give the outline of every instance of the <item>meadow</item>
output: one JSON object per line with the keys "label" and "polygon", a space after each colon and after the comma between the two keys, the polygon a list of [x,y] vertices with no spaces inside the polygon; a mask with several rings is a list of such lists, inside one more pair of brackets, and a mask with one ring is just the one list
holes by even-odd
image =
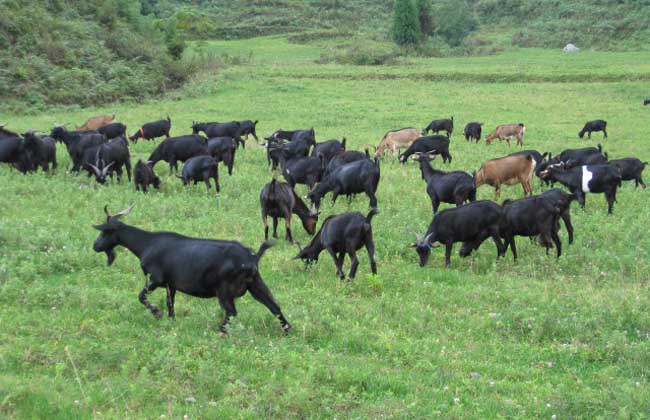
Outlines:
{"label": "meadow", "polygon": [[[588,195],[585,211],[575,203],[571,211],[577,239],[570,247],[562,229],[563,255],[559,260],[525,238],[518,239],[519,259],[515,264],[511,254],[497,261],[494,245],[488,242],[473,256],[461,260],[456,245],[450,269],[444,269],[442,248],[434,251],[427,267],[419,268],[416,253],[408,247],[416,232],[423,233],[432,219],[430,202],[416,165],[382,159],[378,214],[373,221],[379,275],[371,275],[365,250],[354,282],[337,280],[334,265],[326,252],[310,270],[294,259],[298,249],[281,238],[262,260],[261,272],[294,329],[286,338],[267,309],[248,296],[237,301],[238,312],[225,339],[215,332],[223,314],[217,301],[176,296],[176,320],[155,320],[136,298],[144,282],[137,258],[121,248],[112,267],[92,247],[105,203],[114,211],[136,204],[125,222],[149,230],[169,230],[192,236],[237,240],[254,249],[264,240],[259,208],[259,191],[271,178],[264,149],[252,140],[238,152],[233,177],[220,170],[221,195],[207,194],[203,184],[184,188],[162,162],[155,169],[164,180],[161,190],[142,195],[130,183],[98,185],[88,177],[66,174],[69,159],[64,147],[58,146],[59,169],[52,176],[40,173],[25,176],[0,166],[0,415],[6,418],[252,418],[648,418],[650,414],[650,257],[648,192],[623,184],[612,216],[608,216],[603,195]],[[611,158],[634,156],[650,161],[645,131],[650,115],[642,105],[650,67],[650,53],[583,53],[572,56],[549,50],[523,49],[488,57],[436,59],[414,58],[379,67],[314,64],[330,47],[319,42],[295,45],[276,35],[255,40],[206,42],[202,52],[242,57],[241,63],[218,70],[159,100],[91,108],[59,107],[34,115],[12,115],[0,110],[0,120],[17,132],[32,128],[49,130],[55,122],[78,124],[94,114],[113,113],[133,131],[143,123],[170,115],[173,135],[189,133],[192,120],[260,119],[256,132],[265,136],[276,130],[315,127],[317,141],[346,137],[349,148],[360,149],[377,144],[386,130],[410,126],[422,128],[432,119],[455,116],[456,128],[451,143],[452,164],[433,163],[436,168],[473,171],[485,160],[514,152],[505,144],[465,143],[461,128],[469,121],[482,121],[486,131],[501,123],[525,122],[525,148],[554,152],[601,143]],[[368,212],[368,198],[360,196],[351,203],[325,201],[321,218],[346,211]],[[577,135],[585,120],[607,119],[610,138],[579,139]],[[156,145],[148,141],[131,147],[132,162],[146,158]],[[506,187],[501,199],[522,197],[522,188]],[[310,238],[296,222],[293,235],[304,245]],[[494,199],[494,190],[484,185],[478,192],[479,199]],[[149,299],[164,308],[165,292],[156,290]]]}

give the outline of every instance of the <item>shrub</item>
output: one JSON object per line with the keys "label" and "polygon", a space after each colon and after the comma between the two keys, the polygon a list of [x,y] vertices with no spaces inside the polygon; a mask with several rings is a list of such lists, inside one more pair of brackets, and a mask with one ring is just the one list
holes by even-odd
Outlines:
{"label": "shrub", "polygon": [[425,36],[430,36],[434,33],[434,28],[431,7],[430,0],[417,0],[417,7],[419,22],[420,32]]}
{"label": "shrub", "polygon": [[435,15],[436,17],[436,34],[442,37],[453,47],[459,46],[467,35],[468,35],[477,28],[478,22],[469,6],[464,0],[460,1],[454,0],[446,0],[438,4]]}
{"label": "shrub", "polygon": [[389,64],[395,61],[398,56],[398,52],[395,48],[386,46],[381,44],[365,43],[358,43],[346,49],[344,53],[335,57],[335,61],[340,64],[367,65],[380,65]]}
{"label": "shrub", "polygon": [[413,0],[395,0],[394,12],[393,29],[392,31],[395,42],[399,45],[413,45],[418,43],[421,37],[419,20],[417,11]]}

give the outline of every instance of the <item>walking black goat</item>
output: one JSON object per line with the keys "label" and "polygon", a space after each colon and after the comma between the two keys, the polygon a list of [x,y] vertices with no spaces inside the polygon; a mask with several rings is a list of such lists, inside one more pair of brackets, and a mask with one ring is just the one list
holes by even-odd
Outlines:
{"label": "walking black goat", "polygon": [[472,202],[476,200],[476,188],[473,177],[468,173],[461,171],[446,172],[434,169],[430,164],[429,159],[433,160],[435,156],[431,157],[427,155],[419,153],[415,155],[420,164],[420,169],[422,177],[427,183],[426,191],[430,198],[432,203],[433,213],[437,213],[441,202],[444,203],[454,204],[458,207],[467,201]]}
{"label": "walking black goat", "polygon": [[230,318],[237,315],[235,299],[242,296],[248,291],[258,301],[266,306],[280,322],[282,330],[286,333],[291,327],[259,273],[259,262],[265,251],[274,244],[270,242],[264,242],[256,253],[238,242],[187,237],[173,232],[150,232],[122,223],[119,219],[131,212],[133,206],[114,215],[109,214],[108,206],[104,206],[107,221],[94,227],[101,232],[93,246],[95,252],[105,252],[109,266],[115,261],[114,248],[121,245],[133,253],[140,261],[140,265],[148,282],[139,295],[140,302],[151,311],[156,318],[161,318],[161,311],[147,300],[147,295],[159,287],[166,288],[168,316],[173,318],[175,314],[174,308],[175,292],[179,291],[195,297],[206,298],[217,297],[221,306],[225,312],[225,317],[219,328],[221,334],[225,334]]}
{"label": "walking black goat", "polygon": [[352,261],[349,275],[350,280],[354,278],[359,264],[356,251],[365,246],[369,256],[372,274],[377,274],[377,269],[374,257],[374,246],[371,223],[372,217],[378,213],[373,207],[365,218],[360,212],[350,212],[328,217],[323,223],[320,230],[308,245],[302,249],[299,244],[300,253],[294,258],[304,260],[307,265],[316,262],[321,252],[326,249],[333,258],[337,271],[337,276],[342,279],[346,276],[343,271],[343,264],[346,252]]}
{"label": "walking black goat", "polygon": [[308,193],[307,197],[318,210],[322,199],[328,192],[332,191],[332,203],[334,204],[338,196],[343,194],[350,197],[354,194],[360,193],[364,193],[369,197],[370,203],[370,207],[377,208],[377,202],[376,193],[380,178],[380,173],[379,158],[375,157],[374,162],[369,159],[365,159],[345,164],[335,169],[312,190]]}

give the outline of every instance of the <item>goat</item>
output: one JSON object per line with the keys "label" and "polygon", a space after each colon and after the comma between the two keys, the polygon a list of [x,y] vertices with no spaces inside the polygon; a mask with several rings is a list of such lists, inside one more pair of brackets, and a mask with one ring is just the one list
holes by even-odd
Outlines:
{"label": "goat", "polygon": [[580,132],[578,134],[580,138],[583,138],[585,133],[587,133],[590,140],[591,138],[591,132],[597,132],[602,131],[604,134],[604,139],[609,138],[606,130],[607,126],[607,122],[603,120],[595,120],[587,122]]}
{"label": "goat", "polygon": [[220,189],[218,173],[218,162],[213,157],[205,155],[201,155],[190,158],[184,163],[182,171],[182,176],[176,176],[182,180],[184,185],[187,185],[193,181],[195,186],[199,181],[203,181],[206,185],[208,192],[211,188],[210,178],[214,180],[217,193],[219,193]]}
{"label": "goat", "polygon": [[468,142],[474,139],[478,143],[481,138],[482,128],[483,123],[477,122],[470,122],[465,126],[464,131],[464,136]]}
{"label": "goat", "polygon": [[148,301],[147,295],[160,287],[166,288],[168,316],[172,319],[175,315],[174,304],[176,290],[192,296],[203,298],[217,297],[221,306],[225,312],[225,316],[219,328],[220,334],[225,335],[230,318],[237,315],[234,299],[242,296],[248,291],[258,301],[266,306],[280,322],[282,330],[287,333],[291,327],[259,273],[259,263],[265,251],[274,244],[270,242],[264,242],[256,253],[238,242],[187,237],[173,232],[148,232],[123,223],[119,219],[131,212],[133,206],[114,215],[110,214],[105,205],[106,221],[93,227],[101,232],[92,247],[96,253],[105,252],[109,266],[115,261],[115,247],[123,246],[133,253],[140,261],[140,266],[148,281],[139,295],[139,300],[157,318],[161,318],[162,314],[159,309]]}
{"label": "goat", "polygon": [[115,115],[110,116],[108,115],[104,115],[102,116],[98,116],[89,118],[84,124],[77,128],[77,131],[92,130],[96,130],[106,125],[113,123],[115,119]]}
{"label": "goat", "polygon": [[216,137],[208,140],[207,145],[209,155],[213,157],[218,162],[223,162],[228,169],[228,174],[232,175],[237,146],[236,141],[230,137]]}
{"label": "goat", "polygon": [[587,165],[572,167],[570,163],[566,164],[563,162],[561,163],[549,165],[541,174],[542,178],[547,178],[561,183],[569,189],[571,193],[576,194],[579,204],[584,210],[586,198],[585,193],[604,193],[608,204],[608,214],[612,214],[613,210],[613,205],[616,200],[616,189],[621,186],[622,178],[619,169],[615,166],[607,164]]}
{"label": "goat", "polygon": [[379,144],[375,149],[375,156],[382,157],[387,149],[390,149],[392,156],[396,156],[399,153],[400,149],[407,148],[417,139],[420,137],[420,132],[415,128],[404,128],[386,132]]}
{"label": "goat", "polygon": [[369,198],[371,208],[377,208],[377,202],[376,193],[380,177],[379,157],[375,157],[374,162],[369,159],[365,159],[345,164],[335,169],[306,196],[317,210],[322,199],[328,192],[332,191],[332,204],[334,204],[339,195],[344,194],[350,197],[355,194],[364,192]]}
{"label": "goat", "polygon": [[618,168],[620,172],[623,181],[635,180],[635,187],[642,186],[645,190],[646,186],[642,178],[642,172],[648,164],[648,162],[643,162],[637,158],[626,158],[622,159],[610,160],[608,163]]}
{"label": "goat", "polygon": [[129,137],[130,140],[135,143],[139,138],[146,140],[154,140],[155,138],[165,136],[166,138],[170,138],[171,120],[169,116],[166,117],[168,118],[144,124],[135,134]]}
{"label": "goat", "polygon": [[346,140],[344,137],[341,141],[335,140],[330,140],[323,142],[315,144],[312,151],[311,156],[316,157],[323,156],[325,165],[327,166],[332,158],[346,150]]}
{"label": "goat", "polygon": [[82,156],[86,148],[95,146],[106,143],[107,141],[106,137],[96,131],[67,131],[64,126],[56,125],[51,131],[50,136],[56,140],[64,143],[70,156],[73,165],[72,168],[72,172],[78,172],[81,167]]}
{"label": "goat", "polygon": [[153,168],[146,164],[142,160],[138,160],[135,166],[134,171],[134,180],[136,191],[142,190],[145,193],[147,193],[149,185],[153,185],[155,189],[159,189],[161,183],[160,179],[153,170]]}
{"label": "goat", "polygon": [[110,140],[122,136],[126,137],[126,131],[127,127],[121,123],[111,123],[98,128],[97,131],[101,134],[105,135],[108,140]]}
{"label": "goat", "polygon": [[277,239],[277,232],[278,218],[284,218],[286,229],[286,240],[293,242],[291,227],[292,214],[296,214],[301,220],[304,228],[310,235],[314,235],[319,213],[311,212],[305,204],[296,194],[292,187],[288,183],[278,182],[274,179],[265,185],[260,194],[260,200],[263,224],[264,223],[265,237],[268,241],[268,232],[269,228],[267,220],[268,215],[273,218],[273,237]]}
{"label": "goat", "polygon": [[184,135],[186,136],[171,137],[162,141],[154,150],[151,154],[148,160],[149,165],[153,168],[157,162],[163,160],[169,163],[170,168],[170,172],[176,172],[178,168],[177,161],[184,162],[192,157],[208,154],[207,144],[207,140],[201,136],[197,135]]}
{"label": "goat", "polygon": [[440,135],[435,135],[431,136],[421,137],[411,144],[406,151],[399,156],[399,161],[404,164],[412,154],[419,153],[433,155],[442,155],[444,163],[451,163],[452,157],[449,152],[449,145],[450,141],[448,137]]}
{"label": "goat", "polygon": [[98,183],[104,184],[107,176],[116,171],[118,182],[121,182],[122,173],[122,167],[125,167],[127,173],[128,181],[131,182],[131,170],[130,155],[128,146],[128,142],[125,137],[119,137],[112,140],[108,143],[87,148],[84,152],[82,159],[83,164],[89,171],[89,175],[94,175]]}
{"label": "goat", "polygon": [[245,142],[240,136],[242,129],[240,122],[232,121],[233,122],[221,123],[215,122],[203,123],[193,122],[191,127],[194,135],[198,135],[202,130],[208,138],[223,137],[230,137],[236,140],[238,146],[240,145],[245,149]]}
{"label": "goat", "polygon": [[331,159],[326,167],[324,172],[323,177],[327,176],[337,168],[347,163],[360,160],[369,159],[370,156],[366,148],[365,152],[357,151],[345,151],[338,154]]}
{"label": "goat", "polygon": [[473,177],[467,173],[462,171],[444,172],[433,168],[429,162],[429,156],[421,154],[416,154],[416,159],[419,160],[421,174],[427,185],[426,190],[431,200],[433,211],[436,215],[441,202],[454,204],[458,207],[467,201],[472,202],[476,200],[476,190]]}
{"label": "goat", "polygon": [[493,140],[497,139],[501,141],[505,140],[510,148],[510,140],[514,138],[518,142],[515,144],[523,146],[523,137],[525,133],[526,129],[525,125],[522,123],[517,124],[511,124],[501,125],[497,126],[495,130],[486,137],[486,144],[490,145]]}
{"label": "goat", "polygon": [[529,154],[525,155],[514,155],[486,161],[474,175],[476,189],[482,185],[487,184],[495,187],[495,199],[500,198],[501,185],[512,185],[520,183],[524,190],[524,195],[532,195],[532,188],[531,181],[536,165],[532,155]]}
{"label": "goat", "polygon": [[437,134],[441,131],[446,131],[448,139],[450,138],[453,132],[454,124],[454,120],[453,116],[449,119],[444,119],[434,120],[422,131],[422,135],[425,137],[430,130],[433,133]]}
{"label": "goat", "polygon": [[[472,243],[475,250],[481,242],[489,236],[492,237],[497,247],[497,258],[505,255],[505,248],[500,239],[500,225],[504,210],[496,203],[486,200],[479,200],[454,208],[445,209],[435,215],[424,236],[416,235],[416,242],[409,245],[418,253],[420,266],[424,267],[427,263],[432,249],[437,241],[445,245],[445,267],[449,267],[453,244],[457,242]],[[461,254],[462,258],[471,254],[471,248],[469,252]]]}
{"label": "goat", "polygon": [[365,217],[360,212],[350,212],[328,217],[323,223],[320,230],[308,245],[303,248],[298,244],[299,252],[295,259],[302,259],[308,265],[318,261],[319,254],[326,249],[332,257],[336,266],[338,278],[344,279],[343,265],[346,252],[351,260],[351,267],[348,276],[350,280],[354,279],[359,263],[356,253],[361,247],[365,246],[369,256],[372,274],[378,274],[374,254],[375,250],[372,231],[371,220],[378,212],[374,207]]}

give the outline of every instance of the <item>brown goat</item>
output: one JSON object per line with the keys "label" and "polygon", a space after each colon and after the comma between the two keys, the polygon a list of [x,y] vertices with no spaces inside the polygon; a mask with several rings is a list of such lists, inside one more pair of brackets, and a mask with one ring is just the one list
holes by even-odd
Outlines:
{"label": "brown goat", "polygon": [[486,142],[489,146],[494,139],[498,139],[501,141],[505,140],[510,148],[510,140],[514,138],[517,140],[517,145],[523,145],[523,137],[525,133],[526,127],[522,122],[518,124],[510,124],[500,125],[491,133],[486,137]]}
{"label": "brown goat", "polygon": [[399,149],[408,148],[417,138],[421,137],[419,130],[412,128],[404,128],[399,130],[389,131],[385,134],[376,150],[375,157],[382,157],[387,149],[391,149],[391,153],[394,157],[399,153]]}
{"label": "brown goat", "polygon": [[83,125],[77,128],[77,130],[96,130],[106,125],[113,123],[115,120],[115,115],[110,116],[108,115],[104,115],[102,116],[98,116],[89,118]]}
{"label": "brown goat", "polygon": [[486,161],[474,176],[475,184],[477,188],[483,184],[487,184],[495,187],[495,199],[498,199],[500,195],[501,185],[514,185],[518,183],[522,184],[524,191],[524,195],[532,195],[532,189],[531,182],[536,163],[532,155],[513,155]]}

